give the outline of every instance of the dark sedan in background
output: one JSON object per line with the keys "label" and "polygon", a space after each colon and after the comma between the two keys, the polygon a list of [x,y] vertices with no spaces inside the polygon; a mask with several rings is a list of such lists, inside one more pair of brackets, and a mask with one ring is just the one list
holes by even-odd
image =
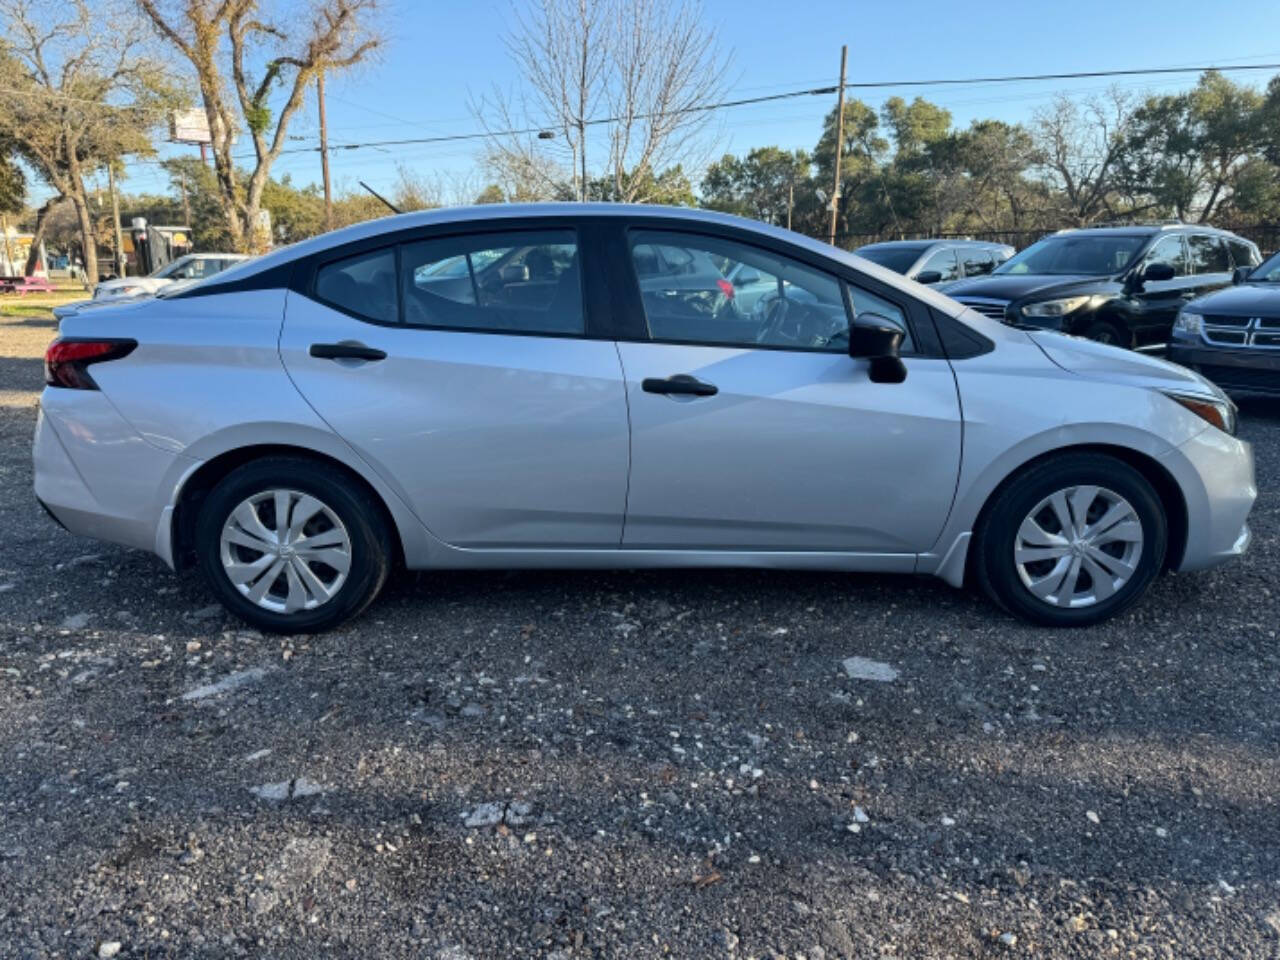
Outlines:
{"label": "dark sedan in background", "polygon": [[1239,271],[1236,285],[1190,302],[1181,309],[1174,325],[1169,350],[1170,360],[1196,370],[1230,393],[1280,396],[1280,252],[1250,272]]}

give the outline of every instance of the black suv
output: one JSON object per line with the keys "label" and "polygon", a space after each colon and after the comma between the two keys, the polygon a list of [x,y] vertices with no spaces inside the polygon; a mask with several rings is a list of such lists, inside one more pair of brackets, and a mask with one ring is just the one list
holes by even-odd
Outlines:
{"label": "black suv", "polygon": [[1256,245],[1242,238],[1215,228],[1180,224],[1117,226],[1063,230],[1042,239],[1003,263],[989,276],[942,285],[936,288],[980,313],[1007,323],[1055,330],[1129,347],[1167,343],[1179,309],[1186,301],[1231,284],[1234,270],[1254,267],[1262,261]]}

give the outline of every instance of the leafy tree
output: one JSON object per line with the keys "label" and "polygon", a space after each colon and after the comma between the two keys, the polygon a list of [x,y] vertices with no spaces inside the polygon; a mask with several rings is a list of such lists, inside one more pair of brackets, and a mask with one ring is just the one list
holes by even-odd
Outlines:
{"label": "leafy tree", "polygon": [[817,206],[811,172],[813,164],[809,154],[801,149],[790,153],[775,146],[752,149],[744,159],[726,155],[708,167],[701,184],[702,202],[706,207],[782,226],[797,224],[796,208],[798,198],[801,209],[810,210]]}

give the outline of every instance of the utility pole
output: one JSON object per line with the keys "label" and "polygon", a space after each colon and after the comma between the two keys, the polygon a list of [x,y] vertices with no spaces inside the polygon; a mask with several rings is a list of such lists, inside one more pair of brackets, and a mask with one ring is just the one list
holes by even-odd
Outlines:
{"label": "utility pole", "polygon": [[841,158],[843,142],[843,114],[847,59],[847,45],[842,45],[837,114],[837,133],[835,145],[834,174],[834,181],[831,199],[831,213],[829,242],[834,246],[836,242],[837,223],[841,186]]}
{"label": "utility pole", "polygon": [[333,230],[333,211],[328,151],[325,100],[324,72],[322,68],[317,75],[317,88],[319,115],[320,148],[325,206],[325,216],[326,230]]}
{"label": "utility pole", "polygon": [[190,232],[192,229],[190,205],[186,182],[185,171],[182,167],[179,167],[180,186],[184,218],[184,225]]}
{"label": "utility pole", "polygon": [[122,277],[126,276],[127,272],[124,260],[123,242],[121,229],[118,196],[115,183],[113,163],[108,162],[107,166],[109,189],[111,195],[112,219],[115,264],[117,276]]}
{"label": "utility pole", "polygon": [[788,200],[787,207],[786,230],[792,230],[792,218],[794,202],[794,168],[788,187]]}

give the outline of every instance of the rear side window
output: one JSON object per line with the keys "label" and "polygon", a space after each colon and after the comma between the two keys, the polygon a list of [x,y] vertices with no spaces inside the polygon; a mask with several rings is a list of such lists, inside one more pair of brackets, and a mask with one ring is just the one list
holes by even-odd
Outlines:
{"label": "rear side window", "polygon": [[401,248],[400,283],[405,322],[409,325],[502,333],[583,334],[585,327],[578,248],[573,230],[549,230],[450,237],[407,244]]}
{"label": "rear side window", "polygon": [[1208,235],[1192,235],[1187,238],[1192,273],[1199,274],[1228,273],[1231,269],[1226,246],[1220,238]]}
{"label": "rear side window", "polygon": [[1250,244],[1241,240],[1227,239],[1227,244],[1233,259],[1235,267],[1252,266],[1258,265],[1261,261],[1256,249]]}
{"label": "rear side window", "polygon": [[395,273],[395,255],[393,249],[387,248],[328,263],[318,270],[315,283],[315,298],[355,316],[381,323],[394,323],[398,321]]}

